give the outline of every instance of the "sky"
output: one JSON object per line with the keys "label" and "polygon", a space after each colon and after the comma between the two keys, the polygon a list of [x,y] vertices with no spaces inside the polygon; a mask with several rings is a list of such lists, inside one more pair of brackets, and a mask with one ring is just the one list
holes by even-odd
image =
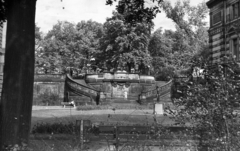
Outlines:
{"label": "sky", "polygon": [[[113,6],[105,5],[106,0],[38,0],[37,2],[36,13],[36,23],[37,25],[43,33],[47,33],[58,21],[66,21],[74,23],[77,23],[83,20],[87,21],[88,20],[92,20],[100,23],[104,23],[105,22],[107,17],[111,17],[112,15],[112,11],[115,10],[115,6]],[[164,12],[160,12],[154,20],[154,24],[155,24],[154,30],[155,30],[161,27],[164,29],[170,29],[174,30],[175,29],[175,25],[174,24],[171,20],[167,18]],[[203,1],[204,0],[190,0],[191,5],[196,5]],[[173,3],[177,2],[175,1],[177,0],[169,0]]]}

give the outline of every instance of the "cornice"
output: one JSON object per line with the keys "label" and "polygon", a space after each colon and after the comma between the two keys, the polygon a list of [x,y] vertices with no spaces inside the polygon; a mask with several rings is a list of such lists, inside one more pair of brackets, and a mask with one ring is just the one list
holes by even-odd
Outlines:
{"label": "cornice", "polygon": [[221,2],[225,0],[210,0],[205,4],[209,7],[207,8],[211,8]]}

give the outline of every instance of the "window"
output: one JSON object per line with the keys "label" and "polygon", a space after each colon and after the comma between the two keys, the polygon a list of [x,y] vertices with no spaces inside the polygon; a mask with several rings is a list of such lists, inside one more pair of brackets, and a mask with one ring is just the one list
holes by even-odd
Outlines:
{"label": "window", "polygon": [[236,3],[232,5],[233,11],[233,19],[236,19],[238,16],[238,9],[239,11],[238,7],[238,3]]}
{"label": "window", "polygon": [[239,60],[239,53],[238,40],[237,39],[233,39],[232,42],[232,49],[233,57],[237,60]]}
{"label": "window", "polygon": [[4,54],[0,54],[0,63],[4,63]]}
{"label": "window", "polygon": [[222,17],[221,16],[221,11],[213,15],[213,25],[219,22],[221,22]]}
{"label": "window", "polygon": [[3,73],[4,64],[2,63],[0,63],[0,73]]}
{"label": "window", "polygon": [[226,22],[229,22],[230,20],[230,7],[228,7],[226,13]]}

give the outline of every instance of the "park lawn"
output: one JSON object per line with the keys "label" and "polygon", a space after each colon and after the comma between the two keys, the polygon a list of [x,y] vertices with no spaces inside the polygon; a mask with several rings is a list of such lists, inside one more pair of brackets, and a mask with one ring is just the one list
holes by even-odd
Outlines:
{"label": "park lawn", "polygon": [[31,125],[33,126],[37,124],[38,123],[46,123],[63,122],[61,123],[70,122],[74,122],[77,120],[90,120],[94,124],[99,124],[103,125],[114,124],[133,125],[137,125],[156,124],[156,123],[160,124],[169,125],[173,123],[173,121],[168,117],[161,115],[154,115],[152,110],[129,109],[127,110],[95,110],[83,111],[79,111],[73,108],[58,108],[44,107],[41,109],[36,109],[38,110],[33,109],[32,114],[32,121]]}

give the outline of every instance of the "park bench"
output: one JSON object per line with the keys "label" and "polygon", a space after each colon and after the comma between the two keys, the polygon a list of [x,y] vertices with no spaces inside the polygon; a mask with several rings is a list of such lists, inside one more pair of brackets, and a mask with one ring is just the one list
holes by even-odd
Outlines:
{"label": "park bench", "polygon": [[67,106],[69,106],[72,107],[70,106],[75,107],[76,106],[74,102],[74,101],[70,102],[61,102],[62,107],[65,108]]}

